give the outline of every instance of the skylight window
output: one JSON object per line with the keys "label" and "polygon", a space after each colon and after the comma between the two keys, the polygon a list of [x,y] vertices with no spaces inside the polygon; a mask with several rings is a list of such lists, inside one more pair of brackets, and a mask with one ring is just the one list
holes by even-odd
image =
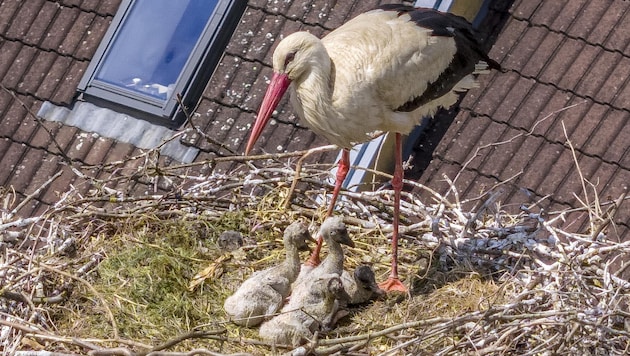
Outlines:
{"label": "skylight window", "polygon": [[221,56],[247,4],[245,0],[124,0],[106,35],[85,74],[78,88],[85,100],[158,123],[173,127],[180,125],[184,118],[178,106],[175,94],[181,94],[186,106],[194,106]]}

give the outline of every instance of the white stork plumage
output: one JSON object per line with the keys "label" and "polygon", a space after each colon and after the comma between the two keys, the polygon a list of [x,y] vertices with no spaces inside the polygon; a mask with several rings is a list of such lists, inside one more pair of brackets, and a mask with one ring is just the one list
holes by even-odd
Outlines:
{"label": "white stork plumage", "polygon": [[[423,117],[433,115],[439,107],[448,108],[458,100],[458,93],[473,87],[475,83],[473,75],[476,71],[500,67],[483,52],[470,23],[458,16],[433,10],[402,5],[383,5],[378,9],[361,14],[320,39],[306,32],[296,32],[280,41],[273,55],[273,76],[265,95],[246,148],[247,155],[260,135],[286,90],[290,90],[292,107],[300,118],[315,132],[343,149],[328,215],[331,215],[342,183],[349,169],[349,151],[355,144],[367,141],[379,133],[392,132],[396,134],[395,167],[392,183],[394,191],[394,214],[392,244],[392,269],[389,279],[380,285],[382,289],[407,291],[397,276],[397,248],[400,195],[403,179],[401,135],[409,133]],[[319,237],[318,246],[311,257],[311,262],[317,263],[321,241]]]}

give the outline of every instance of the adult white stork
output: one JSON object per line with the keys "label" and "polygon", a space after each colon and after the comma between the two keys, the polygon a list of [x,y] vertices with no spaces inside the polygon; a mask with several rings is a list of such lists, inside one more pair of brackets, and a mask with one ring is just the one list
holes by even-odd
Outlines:
{"label": "adult white stork", "polygon": [[[409,133],[424,116],[433,115],[439,107],[450,107],[458,100],[457,94],[474,86],[474,73],[499,66],[483,52],[470,23],[462,17],[429,9],[391,4],[359,15],[320,39],[306,32],[295,32],[280,41],[273,55],[273,74],[244,153],[249,154],[286,90],[291,91],[291,104],[297,114],[312,130],[343,149],[336,177],[336,182],[328,212],[331,216],[342,183],[349,169],[349,151],[353,145],[366,141],[383,132],[395,132],[395,168],[392,181],[394,192],[394,205],[391,272],[388,280],[380,284],[381,289],[407,291],[398,278],[397,257],[400,193],[403,185],[402,148],[401,135]],[[317,264],[321,240],[321,236],[310,261]]]}

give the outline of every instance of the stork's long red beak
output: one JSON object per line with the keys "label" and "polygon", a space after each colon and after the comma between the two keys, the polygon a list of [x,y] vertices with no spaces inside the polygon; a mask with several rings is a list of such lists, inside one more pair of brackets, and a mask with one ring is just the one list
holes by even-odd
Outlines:
{"label": "stork's long red beak", "polygon": [[245,154],[248,155],[254,145],[271,117],[272,114],[289,86],[291,82],[287,75],[274,72],[270,83],[265,94],[264,98],[246,147]]}

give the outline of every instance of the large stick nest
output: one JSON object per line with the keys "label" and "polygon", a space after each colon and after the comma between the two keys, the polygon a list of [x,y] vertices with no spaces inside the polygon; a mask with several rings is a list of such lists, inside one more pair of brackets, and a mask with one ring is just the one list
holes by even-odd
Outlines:
{"label": "large stick nest", "polygon": [[[74,172],[91,183],[92,190],[85,196],[72,189],[60,195],[59,201],[40,216],[20,218],[17,213],[37,192],[18,204],[11,190],[3,190],[0,226],[0,344],[5,353],[21,355],[70,354],[117,355],[276,353],[382,355],[407,354],[627,354],[630,347],[629,283],[611,270],[612,263],[629,260],[630,242],[611,242],[605,233],[613,227],[610,217],[619,203],[592,199],[582,208],[594,221],[584,234],[566,232],[558,227],[568,212],[544,212],[535,204],[523,207],[517,216],[501,210],[500,186],[478,198],[472,211],[465,211],[454,187],[445,197],[431,191],[433,200],[421,202],[414,194],[404,193],[400,274],[410,288],[409,295],[391,295],[351,311],[334,330],[297,350],[281,345],[269,345],[258,338],[257,331],[232,325],[222,310],[223,301],[251,273],[283,259],[281,232],[292,221],[299,218],[311,224],[314,232],[324,215],[325,193],[330,191],[330,167],[294,161],[306,152],[278,156],[226,157],[217,160],[240,162],[238,168],[228,174],[189,175],[190,166],[160,166],[156,151],[132,158],[145,161],[133,173],[123,170],[129,162],[119,162],[103,168],[113,173],[105,182],[89,176],[89,167],[73,167]],[[392,212],[391,191],[384,190],[373,192],[344,192],[336,214],[343,215],[357,246],[347,251],[346,267],[369,263],[382,281],[387,275]],[[245,235],[245,245],[234,251],[221,250],[216,242],[219,234],[232,229]],[[129,194],[117,189],[135,183],[151,183],[155,190],[149,194]]]}

